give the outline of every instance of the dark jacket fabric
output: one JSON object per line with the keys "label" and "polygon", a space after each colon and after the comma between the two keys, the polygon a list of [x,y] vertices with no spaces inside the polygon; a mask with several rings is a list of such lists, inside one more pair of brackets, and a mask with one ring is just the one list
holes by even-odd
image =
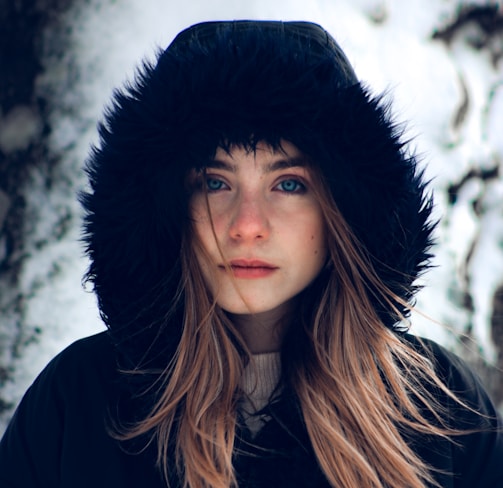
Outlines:
{"label": "dark jacket fabric", "polygon": [[[156,488],[165,486],[154,464],[154,457],[149,447],[142,451],[140,447],[122,445],[110,435],[121,392],[121,377],[117,370],[115,352],[108,333],[102,333],[76,342],[52,360],[26,393],[0,444],[0,487],[5,488],[136,488],[141,487]],[[415,436],[409,442],[430,466],[442,471],[435,475],[443,488],[497,488],[503,486],[503,434],[493,406],[476,377],[457,357],[432,342],[426,341],[427,347],[433,351],[439,373],[449,387],[480,412],[480,416],[455,406],[446,398],[441,398],[455,427],[478,428],[477,432],[455,438],[454,442],[444,439]],[[268,407],[272,418],[253,440],[244,428],[239,431],[236,446],[235,464],[240,488],[324,488],[329,486],[317,464],[294,398],[285,395]],[[179,486],[174,477],[172,487]]]}

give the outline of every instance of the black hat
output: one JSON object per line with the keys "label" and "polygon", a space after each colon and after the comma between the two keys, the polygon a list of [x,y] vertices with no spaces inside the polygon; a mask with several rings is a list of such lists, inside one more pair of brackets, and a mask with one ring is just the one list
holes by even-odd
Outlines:
{"label": "black hat", "polygon": [[[230,21],[197,24],[181,32],[167,49],[159,54],[155,65],[144,64],[132,82],[116,93],[100,130],[101,141],[87,162],[91,190],[81,198],[86,212],[84,238],[91,261],[88,276],[94,284],[103,318],[112,331],[160,334],[159,324],[172,328],[172,334],[165,334],[176,342],[176,326],[166,319],[180,279],[179,257],[183,230],[188,218],[184,179],[188,169],[204,165],[213,155],[218,145],[227,142],[247,143],[263,140],[274,144],[282,139],[290,141],[319,165],[329,185],[338,207],[368,254],[379,277],[398,296],[409,302],[415,292],[414,281],[427,264],[432,228],[429,222],[431,208],[415,158],[405,152],[398,128],[390,119],[388,107],[380,97],[374,97],[358,80],[349,62],[338,44],[322,27],[308,22]],[[385,324],[395,329],[400,316],[376,299],[376,307]]]}

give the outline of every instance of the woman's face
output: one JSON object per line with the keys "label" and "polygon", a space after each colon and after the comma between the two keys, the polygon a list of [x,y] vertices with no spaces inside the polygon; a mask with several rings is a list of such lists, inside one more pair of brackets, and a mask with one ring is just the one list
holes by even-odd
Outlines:
{"label": "woman's face", "polygon": [[[272,311],[276,314],[287,308],[294,298],[313,281],[324,265],[327,256],[324,220],[320,206],[313,192],[313,181],[304,156],[292,143],[284,142],[281,149],[275,150],[265,144],[258,144],[255,153],[236,146],[229,153],[219,148],[213,161],[207,166],[205,174],[192,174],[194,192],[191,198],[191,213],[198,239],[211,261],[200,251],[195,251],[205,279],[221,308],[232,314],[257,314]],[[206,201],[205,188],[207,193],[208,205]]]}

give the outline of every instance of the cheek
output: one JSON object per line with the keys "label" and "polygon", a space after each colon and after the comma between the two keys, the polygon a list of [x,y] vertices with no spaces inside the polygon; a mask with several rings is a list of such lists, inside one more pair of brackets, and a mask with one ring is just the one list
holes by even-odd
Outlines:
{"label": "cheek", "polygon": [[200,264],[200,265],[207,264],[209,259],[211,259],[215,253],[214,249],[216,248],[215,241],[211,227],[209,223],[203,222],[198,223],[194,224],[194,229],[195,237],[198,241],[195,247],[196,255]]}
{"label": "cheek", "polygon": [[311,234],[311,242],[313,257],[319,268],[321,270],[326,261],[328,253],[328,249],[327,238],[324,223],[320,221]]}
{"label": "cheek", "polygon": [[327,245],[327,237],[326,226],[324,221],[321,215],[318,213],[314,215],[310,221],[312,222],[310,232],[311,239],[312,245],[320,254],[326,253]]}
{"label": "cheek", "polygon": [[325,262],[328,254],[327,247],[326,243],[324,238],[320,238],[314,247],[313,256],[314,254],[314,259],[322,266]]}
{"label": "cheek", "polygon": [[192,244],[195,260],[203,278],[205,283],[210,290],[214,290],[216,285],[216,275],[215,277],[214,272],[216,257],[216,246],[212,245],[214,241],[211,230],[208,230],[204,224],[193,225],[194,233]]}
{"label": "cheek", "polygon": [[196,222],[202,222],[208,219],[208,211],[205,199],[202,195],[195,195],[197,196],[192,196],[191,200],[189,204],[189,213],[192,219]]}
{"label": "cheek", "polygon": [[200,198],[196,198],[190,205],[190,214],[192,221],[192,225],[194,233],[203,247],[207,248],[210,241],[209,238],[213,238],[212,226],[205,201]]}

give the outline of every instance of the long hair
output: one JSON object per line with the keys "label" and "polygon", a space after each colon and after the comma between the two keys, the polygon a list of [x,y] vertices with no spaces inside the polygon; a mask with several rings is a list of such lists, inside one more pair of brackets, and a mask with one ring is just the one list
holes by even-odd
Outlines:
{"label": "long hair", "polygon": [[[356,486],[364,488],[403,487],[419,488],[435,482],[429,467],[416,455],[405,439],[404,432],[446,437],[459,433],[448,428],[444,413],[431,392],[432,386],[455,398],[436,375],[431,359],[420,354],[384,324],[376,311],[372,297],[377,296],[399,314],[396,304],[405,305],[378,278],[368,257],[337,208],[319,170],[312,168],[316,191],[326,223],[329,257],[326,267],[299,299],[300,320],[288,328],[281,353],[283,368],[281,387],[291,389],[296,395],[305,425],[319,465],[332,486]],[[185,310],[181,338],[175,354],[158,384],[158,399],[148,416],[118,437],[125,440],[146,434],[157,445],[157,462],[167,482],[178,475],[187,488],[223,488],[237,485],[233,464],[233,458],[241,375],[250,358],[243,340],[209,292],[197,263],[195,249],[199,244],[190,225],[186,232],[181,254],[183,294]],[[169,450],[174,449],[176,465],[174,474]]]}

